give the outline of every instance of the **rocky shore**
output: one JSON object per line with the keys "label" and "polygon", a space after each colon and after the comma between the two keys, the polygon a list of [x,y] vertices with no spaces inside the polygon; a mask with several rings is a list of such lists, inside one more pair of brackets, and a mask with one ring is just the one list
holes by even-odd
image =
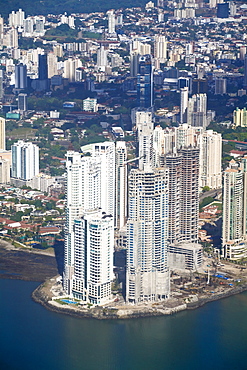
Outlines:
{"label": "rocky shore", "polygon": [[39,303],[49,310],[60,313],[80,318],[108,319],[128,319],[146,317],[169,315],[188,309],[195,309],[200,307],[209,302],[228,297],[232,295],[241,293],[247,290],[247,283],[240,286],[225,288],[222,292],[199,295],[190,295],[186,298],[172,298],[168,300],[156,303],[144,303],[136,305],[114,303],[114,306],[109,305],[101,307],[85,307],[85,305],[75,304],[61,304],[59,297],[54,297],[54,292],[58,287],[59,283],[56,282],[56,278],[52,278],[42,284],[32,293],[32,297],[35,302]]}
{"label": "rocky shore", "polygon": [[92,307],[78,303],[74,304],[66,304],[59,299],[63,293],[61,284],[57,278],[60,272],[58,268],[58,260],[53,251],[44,251],[13,246],[10,241],[5,241],[0,239],[0,278],[7,278],[43,282],[32,294],[33,300],[48,309],[55,312],[82,318],[109,319],[125,319],[167,315],[171,315],[187,309],[195,309],[209,302],[224,298],[247,290],[247,279],[245,270],[239,273],[239,267],[235,267],[231,264],[225,264],[223,268],[235,278],[241,280],[241,282],[232,284],[221,285],[210,287],[207,292],[193,294],[189,292],[181,295],[181,293],[176,294],[176,290],[172,291],[172,296],[169,300],[153,303],[144,303],[136,305],[126,304],[122,299],[102,307]]}

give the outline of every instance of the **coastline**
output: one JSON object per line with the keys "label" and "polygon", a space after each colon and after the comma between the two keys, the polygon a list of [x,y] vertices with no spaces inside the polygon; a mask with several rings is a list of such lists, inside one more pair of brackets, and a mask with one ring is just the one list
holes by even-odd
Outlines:
{"label": "coastline", "polygon": [[176,299],[172,298],[158,303],[133,305],[128,304],[112,307],[107,306],[87,308],[79,305],[77,306],[66,304],[67,305],[60,304],[52,298],[52,294],[48,293],[52,291],[57,277],[48,280],[35,289],[32,294],[32,298],[35,302],[40,304],[47,309],[54,312],[68,315],[79,318],[89,318],[102,320],[123,319],[129,319],[150,317],[172,315],[185,310],[195,309],[199,308],[207,303],[221,299],[247,291],[247,283],[240,286],[226,289],[222,292],[200,295],[189,296],[189,300]]}
{"label": "coastline", "polygon": [[[221,286],[212,291],[195,294],[187,293],[182,297],[178,296],[174,291],[171,298],[165,301],[150,303],[145,303],[134,305],[122,302],[109,304],[101,307],[93,307],[89,308],[84,305],[76,305],[62,304],[58,302],[62,290],[61,283],[57,282],[55,278],[59,275],[55,253],[23,247],[13,246],[10,241],[5,241],[0,238],[0,278],[6,278],[42,282],[33,292],[31,296],[34,301],[51,311],[80,318],[106,319],[110,320],[115,319],[130,319],[146,317],[172,315],[181,311],[198,308],[209,302],[221,299],[247,291],[247,285],[246,276],[241,276],[245,279],[236,286]],[[237,278],[235,274],[232,275]]]}

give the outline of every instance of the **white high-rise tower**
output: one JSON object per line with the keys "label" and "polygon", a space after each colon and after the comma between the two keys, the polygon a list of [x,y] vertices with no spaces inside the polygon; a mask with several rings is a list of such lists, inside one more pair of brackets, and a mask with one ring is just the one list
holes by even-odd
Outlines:
{"label": "white high-rise tower", "polygon": [[127,264],[126,287],[126,301],[136,303],[142,301],[158,301],[156,300],[167,298],[169,294],[169,279],[167,243],[168,223],[168,179],[166,169],[153,169],[149,168],[144,170],[133,169],[130,173],[129,178],[129,217],[127,223]]}
{"label": "white high-rise tower", "polygon": [[[67,201],[66,210],[65,245],[64,270],[64,276],[63,278],[64,288],[68,294],[71,294],[75,260],[75,249],[74,220],[80,218],[87,212],[100,209],[114,219],[115,193],[115,145],[112,141],[85,146],[81,149],[85,154],[74,152],[68,152],[66,164],[67,172],[67,182],[66,197]],[[87,153],[91,154],[88,157]]]}
{"label": "white high-rise tower", "polygon": [[108,302],[112,299],[111,287],[112,281],[114,277],[113,272],[114,231],[114,226],[113,217],[101,211],[92,211],[90,212],[86,212],[81,218],[74,221],[75,244],[74,259],[74,274],[72,284],[72,294],[75,298],[80,299],[89,303],[100,305]]}
{"label": "white high-rise tower", "polygon": [[39,174],[39,147],[31,142],[25,142],[21,140],[11,146],[12,156],[12,177],[17,178],[24,180],[29,180]]}

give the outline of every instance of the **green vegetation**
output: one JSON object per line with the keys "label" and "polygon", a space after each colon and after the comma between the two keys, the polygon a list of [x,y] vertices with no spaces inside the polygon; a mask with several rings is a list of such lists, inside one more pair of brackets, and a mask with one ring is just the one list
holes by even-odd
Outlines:
{"label": "green vegetation", "polygon": [[201,212],[202,210],[202,208],[207,205],[213,202],[214,202],[214,198],[210,196],[205,198],[200,202],[199,208]]}
{"label": "green vegetation", "polygon": [[0,0],[1,10],[2,15],[5,19],[12,10],[16,11],[21,8],[29,15],[34,15],[41,14],[45,15],[50,14],[60,14],[66,11],[68,13],[79,13],[88,12],[86,13],[101,11],[106,11],[110,9],[115,9],[142,6],[146,5],[146,1],[142,0],[128,0],[117,2],[113,0],[108,0],[103,2],[96,0],[92,0],[89,2],[85,2],[74,0],[67,1],[57,0],[52,1],[46,0],[41,1],[37,0],[32,1],[28,0],[17,0],[14,2],[11,0]]}

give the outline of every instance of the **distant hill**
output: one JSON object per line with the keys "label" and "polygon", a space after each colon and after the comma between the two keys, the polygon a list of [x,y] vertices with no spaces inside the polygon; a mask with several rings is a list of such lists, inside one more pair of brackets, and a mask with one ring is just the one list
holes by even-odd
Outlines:
{"label": "distant hill", "polygon": [[24,10],[26,15],[33,15],[62,14],[66,11],[68,14],[75,13],[87,13],[101,11],[106,11],[110,9],[116,9],[132,7],[137,7],[145,5],[149,0],[107,0],[103,1],[97,0],[54,0],[0,0],[0,13],[3,17],[7,18],[8,14],[12,11],[16,11],[20,8]]}

